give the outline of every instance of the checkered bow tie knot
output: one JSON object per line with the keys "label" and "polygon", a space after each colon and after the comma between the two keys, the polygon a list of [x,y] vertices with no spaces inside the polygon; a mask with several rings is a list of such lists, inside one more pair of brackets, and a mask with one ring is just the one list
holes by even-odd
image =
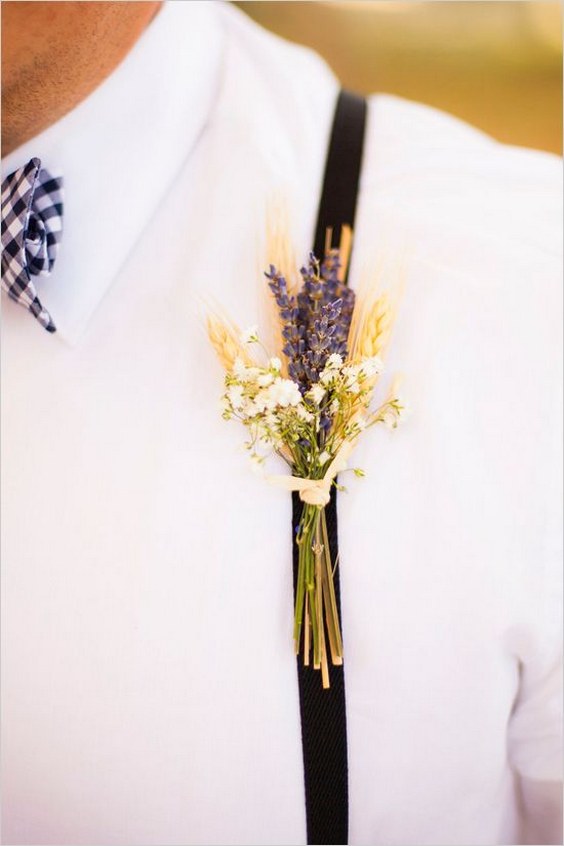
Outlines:
{"label": "checkered bow tie knot", "polygon": [[2,287],[11,298],[29,310],[47,331],[55,333],[56,329],[49,313],[40,302],[32,277],[49,275],[53,266],[62,234],[62,220],[63,210],[61,177],[52,177],[47,170],[43,169],[39,158],[33,158],[24,166],[2,180],[1,199]]}

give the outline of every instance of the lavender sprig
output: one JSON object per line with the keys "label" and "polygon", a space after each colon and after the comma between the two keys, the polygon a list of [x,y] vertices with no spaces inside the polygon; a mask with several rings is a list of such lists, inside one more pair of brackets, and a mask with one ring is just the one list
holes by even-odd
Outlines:
{"label": "lavender sprig", "polygon": [[338,279],[341,266],[339,250],[332,249],[327,252],[321,268],[321,276],[325,280],[324,293],[324,302],[333,301],[339,298],[342,302],[341,315],[336,331],[335,341],[339,343],[340,348],[334,350],[345,358],[347,353],[347,341],[355,303],[355,292]]}
{"label": "lavender sprig", "polygon": [[290,377],[300,385],[305,384],[306,377],[302,361],[302,357],[305,352],[304,330],[299,321],[299,311],[295,297],[288,294],[286,278],[271,264],[268,272],[265,270],[265,275],[269,281],[269,285],[277,304],[282,325],[282,335],[285,341],[283,352],[288,360],[288,369]]}
{"label": "lavender sprig", "polygon": [[309,253],[308,265],[301,268],[300,271],[303,281],[303,285],[301,290],[297,297],[300,324],[304,326],[306,334],[311,329],[316,316],[319,312],[323,304],[324,296],[324,282],[321,278],[320,273],[319,263],[313,253]]}
{"label": "lavender sprig", "polygon": [[322,268],[314,254],[310,253],[307,266],[301,267],[303,286],[297,297],[290,296],[284,276],[272,264],[265,274],[278,307],[282,325],[282,334],[285,341],[283,351],[288,360],[288,371],[290,376],[299,386],[302,394],[317,382],[329,355],[336,353],[345,358],[347,351],[347,341],[354,305],[354,293],[338,279],[340,265],[338,251],[332,250],[326,255]]}
{"label": "lavender sprig", "polygon": [[337,300],[321,307],[318,317],[313,320],[311,329],[307,329],[306,336],[307,350],[303,356],[304,368],[309,384],[315,384],[319,379],[320,373],[324,368],[329,356],[337,351],[335,337],[341,313],[342,301]]}

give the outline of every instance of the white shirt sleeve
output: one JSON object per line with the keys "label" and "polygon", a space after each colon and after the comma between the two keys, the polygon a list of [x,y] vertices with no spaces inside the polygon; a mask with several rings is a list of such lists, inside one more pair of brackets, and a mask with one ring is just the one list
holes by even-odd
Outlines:
{"label": "white shirt sleeve", "polygon": [[[561,726],[562,718],[562,657],[560,651],[547,645],[539,653],[521,664],[521,677],[519,693],[508,725],[508,755],[520,786],[522,837],[520,843],[562,844]],[[559,640],[555,632],[555,644]]]}
{"label": "white shirt sleeve", "polygon": [[559,844],[563,843],[562,770],[562,689],[563,673],[561,605],[562,601],[561,490],[562,445],[560,389],[560,366],[554,362],[558,383],[555,390],[558,398],[554,419],[556,423],[553,448],[547,450],[548,462],[546,492],[547,511],[544,562],[540,562],[534,587],[530,597],[530,606],[536,618],[518,650],[520,661],[520,681],[518,693],[508,726],[508,747],[509,761],[515,772],[519,787],[522,834],[519,842],[525,844]]}

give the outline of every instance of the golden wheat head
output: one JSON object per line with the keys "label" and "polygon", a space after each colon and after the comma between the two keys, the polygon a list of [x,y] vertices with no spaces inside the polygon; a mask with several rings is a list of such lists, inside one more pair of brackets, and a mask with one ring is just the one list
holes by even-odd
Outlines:
{"label": "golden wheat head", "polygon": [[209,339],[215,351],[222,366],[228,371],[232,370],[236,359],[239,358],[246,364],[253,364],[246,349],[240,341],[240,333],[237,327],[218,316],[214,314],[210,314],[207,318],[207,331]]}

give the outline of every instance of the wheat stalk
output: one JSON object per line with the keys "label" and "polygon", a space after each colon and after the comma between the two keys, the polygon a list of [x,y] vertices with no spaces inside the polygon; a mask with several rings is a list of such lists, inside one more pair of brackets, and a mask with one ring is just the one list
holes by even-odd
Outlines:
{"label": "wheat stalk", "polygon": [[290,234],[289,216],[286,202],[279,198],[272,201],[267,216],[267,230],[266,247],[268,259],[268,263],[273,263],[286,279],[289,296],[296,295],[300,286],[298,278],[295,254],[292,246]]}
{"label": "wheat stalk", "polygon": [[356,360],[367,357],[378,356],[383,357],[390,338],[394,315],[389,296],[385,291],[370,303],[364,303],[350,349],[351,349],[351,359]]}
{"label": "wheat stalk", "polygon": [[[387,351],[397,312],[397,302],[401,298],[405,280],[405,261],[394,262],[394,268],[386,267],[388,263],[380,258],[374,272],[364,278],[356,292],[356,301],[348,337],[349,358],[354,362],[366,357],[378,356],[383,358]],[[383,290],[384,276],[392,279],[393,298],[388,292]]]}
{"label": "wheat stalk", "polygon": [[[267,214],[266,246],[267,266],[273,264],[286,280],[289,297],[297,294],[299,287],[295,256],[290,235],[289,217],[287,203],[282,197],[278,196],[271,201]],[[261,271],[260,275],[263,307],[268,335],[266,339],[268,347],[282,362],[282,373],[287,377],[287,363],[282,351],[286,343],[282,333],[283,326],[276,302]]]}
{"label": "wheat stalk", "polygon": [[235,362],[238,357],[247,365],[251,366],[253,362],[246,347],[240,342],[240,331],[236,325],[216,314],[208,314],[206,325],[208,336],[221,364],[228,372],[232,371]]}

